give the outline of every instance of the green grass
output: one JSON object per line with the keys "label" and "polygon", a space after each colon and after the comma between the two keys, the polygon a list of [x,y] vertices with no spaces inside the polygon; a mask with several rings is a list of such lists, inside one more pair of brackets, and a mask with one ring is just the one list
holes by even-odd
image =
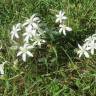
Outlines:
{"label": "green grass", "polygon": [[[5,76],[0,78],[0,96],[96,96],[96,57],[95,55],[91,57],[89,58],[91,59],[80,59],[75,52],[75,47],[76,49],[78,43],[82,44],[84,39],[95,32],[96,28],[96,0],[0,0],[0,38],[3,48],[0,52],[0,63],[5,61],[5,60],[9,62],[5,64]],[[26,18],[31,16],[34,13],[38,13],[41,18],[49,29],[46,35],[47,44],[43,45],[40,49],[36,49],[35,55],[34,58],[30,58],[27,63],[24,63],[16,58],[16,53],[14,50],[10,50],[12,43],[10,40],[10,31],[13,25],[14,24],[18,22],[22,22],[27,19]],[[63,10],[66,12],[66,16],[69,18],[67,23],[72,27],[73,31],[68,34],[67,35],[67,36],[56,35],[54,29],[55,29],[57,25],[55,23],[55,14],[56,14],[55,10],[60,11],[58,10]]]}

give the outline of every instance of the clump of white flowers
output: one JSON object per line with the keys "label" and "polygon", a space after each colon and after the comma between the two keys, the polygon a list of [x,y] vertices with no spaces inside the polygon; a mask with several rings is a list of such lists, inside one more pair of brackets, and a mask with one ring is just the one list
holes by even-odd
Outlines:
{"label": "clump of white flowers", "polygon": [[16,41],[14,42],[18,45],[15,45],[15,47],[18,51],[17,56],[21,56],[20,55],[22,56],[22,60],[25,62],[26,62],[26,58],[27,56],[29,57],[33,57],[33,53],[32,50],[38,46],[40,47],[42,43],[45,43],[45,40],[43,39],[44,35],[44,31],[39,27],[40,23],[40,18],[35,15],[37,14],[33,14],[30,18],[26,20],[23,24],[19,23],[15,25],[14,24],[11,32],[11,40]]}
{"label": "clump of white flowers", "polygon": [[82,47],[79,43],[78,45],[79,49],[77,52],[77,55],[78,53],[80,58],[83,54],[86,58],[89,58],[89,54],[93,55],[96,48],[96,34],[92,34],[94,35],[88,37],[88,38],[85,39],[83,46]]}
{"label": "clump of white flowers", "polygon": [[[41,47],[41,44],[45,43],[44,36],[45,31],[40,27],[40,21],[41,21],[39,17],[36,16],[36,14],[33,14],[30,18],[26,20],[23,24],[19,23],[15,25],[14,24],[11,32],[11,39],[15,45],[12,47],[10,48],[16,49],[18,50],[17,54],[17,58],[19,56],[21,56],[23,61],[26,62],[27,58],[26,60],[27,57],[32,57],[34,56],[33,52],[34,50],[37,46]],[[72,29],[71,28],[66,26],[65,21],[67,18],[68,17],[64,16],[65,13],[61,11],[60,10],[59,14],[56,15],[57,19],[56,17],[56,23],[59,23],[59,27],[60,27],[59,33],[64,33],[62,34],[66,35],[66,31],[72,31]]]}
{"label": "clump of white flowers", "polygon": [[65,12],[59,11],[59,14],[56,15],[56,23],[59,23],[60,30],[59,28],[59,33],[64,33],[62,34],[66,35],[66,32],[71,31],[72,31],[72,28],[66,26],[65,21],[67,18],[64,14],[65,14]]}

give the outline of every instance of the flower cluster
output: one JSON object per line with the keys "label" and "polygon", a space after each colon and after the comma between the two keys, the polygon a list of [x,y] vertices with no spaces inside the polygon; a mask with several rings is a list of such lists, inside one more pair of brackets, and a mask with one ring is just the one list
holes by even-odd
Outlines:
{"label": "flower cluster", "polygon": [[40,18],[35,15],[37,14],[33,14],[30,18],[26,20],[23,24],[19,23],[15,25],[14,24],[11,32],[11,40],[16,42],[17,44],[18,45],[24,44],[22,45],[24,46],[19,46],[15,47],[18,48],[20,50],[17,54],[17,56],[18,56],[22,55],[22,59],[25,63],[26,62],[26,58],[27,56],[32,57],[33,57],[33,53],[30,51],[33,49],[37,46],[41,46],[42,43],[45,43],[45,40],[43,39],[44,33],[42,29],[41,29],[39,25],[40,25]]}
{"label": "flower cluster", "polygon": [[59,33],[64,33],[62,34],[66,35],[66,31],[72,31],[72,29],[71,28],[66,26],[65,24],[65,20],[68,18],[65,16],[64,17],[65,12],[60,11],[59,14],[56,15],[56,23],[59,23],[59,28],[60,26]]}
{"label": "flower cluster", "polygon": [[88,38],[85,39],[83,46],[82,47],[79,43],[78,45],[79,49],[77,52],[78,55],[79,53],[79,57],[82,57],[80,56],[85,55],[86,58],[89,58],[89,54],[93,54],[92,55],[94,54],[94,50],[96,49],[96,34],[92,34],[94,35],[88,37]]}
{"label": "flower cluster", "polygon": [[[40,29],[40,27],[39,24],[40,26],[40,18],[35,15],[37,14],[33,14],[30,18],[26,20],[23,24],[19,23],[15,25],[14,24],[11,32],[11,40],[15,42],[13,43],[16,43],[16,46],[14,47],[10,47],[12,48],[19,49],[19,52],[17,53],[17,57],[21,55],[22,56],[22,60],[25,62],[26,62],[26,58],[27,56],[32,57],[33,57],[33,51],[30,51],[36,48],[36,46],[39,46],[40,47],[42,43],[45,43],[45,40],[43,39],[44,35],[44,32],[41,27]],[[68,18],[65,16],[64,17],[64,12],[60,11],[58,15],[56,15],[57,19],[56,18],[56,23],[57,23],[61,24],[59,25],[60,29],[59,32],[62,33],[62,31],[64,35],[66,35],[66,31],[72,31],[72,30],[71,28],[66,26],[65,24],[65,20]],[[24,46],[19,46],[22,45]]]}

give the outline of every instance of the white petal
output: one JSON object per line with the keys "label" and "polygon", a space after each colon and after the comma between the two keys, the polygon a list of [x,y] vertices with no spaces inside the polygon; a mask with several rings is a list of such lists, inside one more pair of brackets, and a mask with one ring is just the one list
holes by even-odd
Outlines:
{"label": "white petal", "polygon": [[39,21],[39,17],[35,17],[34,19],[33,17],[33,21]]}
{"label": "white petal", "polygon": [[22,53],[22,51],[21,51],[17,53],[17,56],[20,56]]}
{"label": "white petal", "polygon": [[60,23],[62,23],[62,19],[61,18],[59,19]]}
{"label": "white petal", "polygon": [[17,28],[16,30],[17,32],[21,30],[21,28]]}
{"label": "white petal", "polygon": [[68,18],[65,16],[64,15],[62,19],[66,20]]}
{"label": "white petal", "polygon": [[66,35],[66,31],[64,30],[63,29],[63,34]]}
{"label": "white petal", "polygon": [[13,30],[16,30],[15,26],[13,24]]}
{"label": "white petal", "polygon": [[30,38],[29,36],[26,36],[24,39],[25,42],[28,43]]}
{"label": "white petal", "polygon": [[72,31],[72,28],[68,27],[66,27],[67,32],[68,31]]}
{"label": "white petal", "polygon": [[25,63],[26,61],[26,53],[23,53],[22,55],[22,59]]}
{"label": "white petal", "polygon": [[47,41],[43,40],[41,41],[44,43]]}
{"label": "white petal", "polygon": [[41,42],[38,42],[38,46],[41,46]]}
{"label": "white petal", "polygon": [[58,23],[59,22],[59,18],[57,18],[55,22]]}
{"label": "white petal", "polygon": [[18,38],[19,38],[19,36],[16,32],[15,37]]}
{"label": "white petal", "polygon": [[25,36],[27,35],[27,32],[26,32],[22,35]]}
{"label": "white petal", "polygon": [[59,33],[61,33],[63,31],[62,28],[60,28]]}
{"label": "white petal", "polygon": [[28,46],[27,49],[33,49],[35,47],[32,45],[30,46]]}
{"label": "white petal", "polygon": [[29,24],[29,22],[27,20],[22,26],[24,27],[25,26]]}
{"label": "white petal", "polygon": [[91,53],[93,56],[94,52],[94,49],[91,49]]}
{"label": "white petal", "polygon": [[79,43],[78,46],[81,50],[82,48],[80,44]]}
{"label": "white petal", "polygon": [[85,57],[88,58],[89,58],[89,56],[88,52],[84,52]]}
{"label": "white petal", "polygon": [[63,25],[61,24],[60,23],[59,27],[63,28]]}
{"label": "white petal", "polygon": [[62,15],[63,17],[64,13],[65,12],[60,11],[59,10],[59,15]]}
{"label": "white petal", "polygon": [[56,15],[57,19],[59,16],[60,15]]}
{"label": "white petal", "polygon": [[0,64],[0,72],[2,76],[4,73],[4,64]]}
{"label": "white petal", "polygon": [[31,57],[33,57],[33,54],[31,52],[27,51],[27,55]]}
{"label": "white petal", "polygon": [[82,54],[81,52],[79,55],[79,58],[81,58]]}
{"label": "white petal", "polygon": [[1,71],[0,69],[0,74],[3,75],[4,73],[4,69],[2,69]]}
{"label": "white petal", "polygon": [[11,38],[11,40],[13,40],[13,36],[14,37],[12,33]]}
{"label": "white petal", "polygon": [[34,14],[30,17],[31,21],[34,17],[35,19],[36,14]]}

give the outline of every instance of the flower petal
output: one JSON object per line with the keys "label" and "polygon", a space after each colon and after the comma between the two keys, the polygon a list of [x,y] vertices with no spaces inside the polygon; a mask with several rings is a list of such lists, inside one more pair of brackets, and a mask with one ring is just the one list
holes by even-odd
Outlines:
{"label": "flower petal", "polygon": [[78,46],[82,51],[82,48],[80,44],[78,44]]}
{"label": "flower petal", "polygon": [[64,29],[60,28],[59,32],[60,34],[63,30]]}
{"label": "flower petal", "polygon": [[31,57],[33,57],[33,54],[31,52],[27,51],[27,55]]}
{"label": "flower petal", "polygon": [[72,28],[68,27],[66,27],[67,32],[68,31],[72,31]]}
{"label": "flower petal", "polygon": [[89,55],[87,51],[85,51],[84,54],[86,58],[89,58]]}
{"label": "flower petal", "polygon": [[94,49],[91,49],[91,53],[93,56],[94,52]]}
{"label": "flower petal", "polygon": [[22,59],[25,63],[26,61],[26,53],[23,53],[22,55]]}
{"label": "flower petal", "polygon": [[81,58],[82,54],[81,52],[79,55],[79,58]]}
{"label": "flower petal", "polygon": [[66,35],[66,31],[64,30],[63,29],[63,34]]}
{"label": "flower petal", "polygon": [[17,53],[17,57],[21,55],[22,53],[22,51],[21,51]]}
{"label": "flower petal", "polygon": [[65,16],[63,16],[62,19],[66,20],[68,18]]}

